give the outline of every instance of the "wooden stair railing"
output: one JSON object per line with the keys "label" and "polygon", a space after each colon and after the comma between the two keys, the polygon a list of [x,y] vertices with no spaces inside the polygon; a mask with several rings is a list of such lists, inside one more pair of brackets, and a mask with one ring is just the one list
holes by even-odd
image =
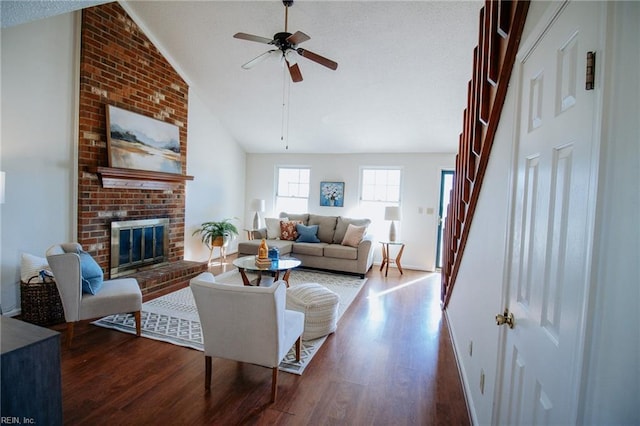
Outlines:
{"label": "wooden stair railing", "polygon": [[479,15],[479,41],[473,53],[473,76],[468,84],[467,105],[463,115],[463,129],[460,135],[453,182],[444,230],[441,299],[443,309],[447,307],[456,279],[469,232],[505,99],[510,78],[529,6],[529,1],[487,0]]}

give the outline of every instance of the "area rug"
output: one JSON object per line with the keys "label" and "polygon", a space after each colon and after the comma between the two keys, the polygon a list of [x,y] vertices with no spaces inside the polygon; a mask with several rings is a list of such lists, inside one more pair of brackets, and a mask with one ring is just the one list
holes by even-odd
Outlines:
{"label": "area rug", "polygon": [[[143,337],[166,342],[202,351],[204,347],[198,314],[190,287],[182,289],[157,298],[143,304],[141,316]],[[340,296],[338,315],[339,320],[367,281],[355,276],[327,273],[300,269],[296,269],[291,272],[289,279],[290,286],[311,282],[320,283]],[[280,364],[279,369],[286,372],[301,375],[313,357],[325,341],[327,336],[312,340],[303,341],[300,362],[295,361],[295,348],[291,349]],[[132,314],[117,314],[102,318],[92,323],[99,326],[135,334],[135,321]],[[235,270],[216,276],[216,281],[229,284],[242,285],[242,280],[239,271]],[[248,272],[248,278],[252,278]]]}

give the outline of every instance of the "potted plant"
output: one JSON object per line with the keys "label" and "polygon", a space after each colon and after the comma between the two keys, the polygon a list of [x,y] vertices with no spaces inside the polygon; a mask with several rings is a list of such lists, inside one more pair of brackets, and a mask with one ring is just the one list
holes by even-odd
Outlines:
{"label": "potted plant", "polygon": [[221,257],[225,258],[225,250],[229,242],[234,238],[238,236],[238,230],[236,226],[230,222],[232,219],[225,219],[221,221],[210,221],[202,223],[200,227],[193,232],[192,235],[200,234],[202,242],[206,245],[210,252],[208,262],[210,265],[213,254],[214,247],[221,247]]}

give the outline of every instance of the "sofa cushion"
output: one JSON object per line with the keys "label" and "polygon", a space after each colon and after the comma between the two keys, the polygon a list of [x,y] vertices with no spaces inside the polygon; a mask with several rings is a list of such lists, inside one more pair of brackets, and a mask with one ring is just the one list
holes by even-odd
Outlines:
{"label": "sofa cushion", "polygon": [[302,214],[297,214],[281,212],[279,216],[280,216],[281,220],[283,218],[288,218],[288,220],[297,221],[299,221],[305,225],[308,225],[309,216],[310,215],[306,213]]}
{"label": "sofa cushion", "polygon": [[294,241],[298,238],[298,233],[296,229],[296,225],[301,222],[294,220],[284,221],[284,220],[280,222],[281,233],[280,238],[282,240]]}
{"label": "sofa cushion", "polygon": [[338,244],[331,244],[324,247],[324,257],[333,258],[352,260],[357,260],[358,256],[358,252],[357,248],[342,245]]}
{"label": "sofa cushion", "polygon": [[296,242],[293,246],[292,251],[293,254],[300,254],[314,256],[322,257],[324,253],[324,248],[328,245],[325,243],[300,243]]}
{"label": "sofa cushion", "polygon": [[319,225],[318,233],[318,237],[322,242],[329,243],[333,243],[334,234],[337,221],[337,216],[327,216],[311,214],[309,215],[308,224],[311,225]]}
{"label": "sofa cushion", "polygon": [[333,243],[337,244],[341,244],[343,240],[349,224],[356,226],[364,226],[368,227],[372,221],[369,219],[355,219],[342,217],[338,217],[335,231],[333,239]]}
{"label": "sofa cushion", "polygon": [[265,218],[265,222],[267,231],[266,239],[279,239],[281,234],[280,223],[283,220],[288,220],[288,218]]}
{"label": "sofa cushion", "polygon": [[349,224],[343,240],[341,244],[346,246],[357,247],[361,242],[366,231],[366,226],[354,226],[353,224]]}
{"label": "sofa cushion", "polygon": [[298,233],[298,237],[295,242],[316,243],[321,242],[317,235],[318,229],[318,225],[312,225],[306,226],[302,224],[296,224],[296,230]]}
{"label": "sofa cushion", "polygon": [[[238,253],[245,255],[257,255],[261,240],[251,240],[249,241],[243,241],[238,243]],[[290,254],[292,250],[293,242],[285,240],[268,240],[267,244],[269,248],[274,247],[278,247],[280,254],[280,256],[284,256]]]}

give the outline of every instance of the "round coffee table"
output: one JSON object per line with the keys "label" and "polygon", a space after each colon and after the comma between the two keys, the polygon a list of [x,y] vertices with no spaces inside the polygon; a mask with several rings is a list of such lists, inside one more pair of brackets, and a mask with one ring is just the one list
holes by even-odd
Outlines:
{"label": "round coffee table", "polygon": [[[285,272],[282,278],[287,284],[287,288],[289,286],[288,280],[291,270],[301,265],[301,260],[294,258],[280,258],[277,262],[273,262],[268,266],[258,266],[255,262],[255,256],[245,256],[237,259],[233,261],[233,265],[237,267],[241,275],[244,285],[260,285],[263,272],[268,272],[274,276],[274,282],[278,280],[281,272]],[[245,271],[256,272],[258,273],[258,278],[252,282],[247,276]]]}

